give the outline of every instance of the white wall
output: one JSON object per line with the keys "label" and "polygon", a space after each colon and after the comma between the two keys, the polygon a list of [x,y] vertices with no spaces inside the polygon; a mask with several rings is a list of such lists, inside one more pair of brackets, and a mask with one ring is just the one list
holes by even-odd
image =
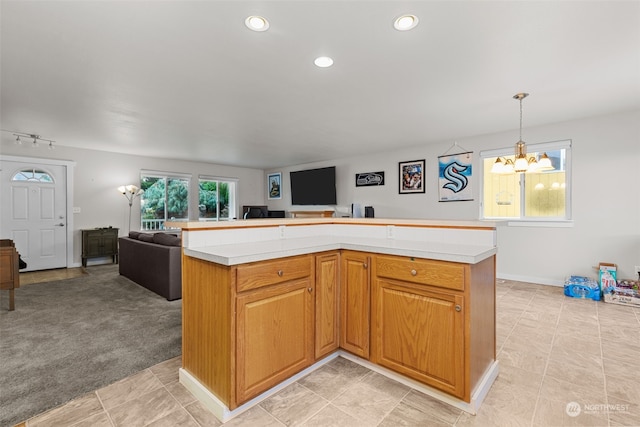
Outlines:
{"label": "white wall", "polygon": [[[128,206],[124,197],[115,190],[120,185],[138,182],[141,169],[188,173],[240,178],[238,208],[246,204],[268,204],[270,209],[290,210],[289,171],[310,167],[337,166],[338,205],[346,209],[354,202],[374,206],[376,217],[443,219],[477,219],[479,214],[479,186],[474,182],[474,201],[441,203],[437,202],[437,157],[447,151],[454,142],[412,147],[394,146],[391,140],[389,151],[265,171],[210,164],[133,156],[60,147],[52,151],[18,146],[3,132],[2,139],[2,154],[71,160],[77,162],[74,187],[74,205],[81,208],[81,214],[74,214],[75,262],[80,263],[80,229],[112,225],[125,234],[128,220]],[[560,284],[568,274],[595,275],[591,267],[601,261],[618,263],[621,278],[634,278],[634,265],[640,265],[640,111],[636,111],[533,128],[525,128],[523,134],[525,141],[535,143],[568,139],[573,140],[573,228],[501,227],[498,232],[498,277],[541,283]],[[398,161],[426,159],[426,194],[398,194]],[[513,131],[458,140],[458,145],[475,152],[474,169],[479,170],[478,152],[482,150],[514,146],[519,131]],[[266,173],[283,172],[283,200],[266,201]],[[385,185],[381,187],[355,187],[355,173],[385,170]],[[139,229],[139,218],[133,215],[132,229]]]}
{"label": "white wall", "polygon": [[[73,193],[74,207],[80,208],[81,212],[73,215],[74,226],[74,263],[77,267],[81,261],[81,229],[110,226],[119,228],[119,235],[126,235],[128,231],[129,206],[124,196],[116,190],[119,186],[129,184],[140,185],[140,169],[192,174],[190,197],[193,205],[197,205],[198,196],[197,192],[199,175],[238,178],[238,198],[236,205],[237,213],[241,215],[241,206],[247,204],[264,204],[266,193],[265,175],[263,170],[212,164],[127,155],[59,146],[53,150],[42,147],[34,149],[29,144],[15,145],[13,136],[2,133],[2,155],[67,160],[76,161]],[[136,207],[134,203],[131,224],[131,230],[140,229],[140,215],[136,213]],[[197,211],[190,211],[191,220],[197,220]]]}
{"label": "white wall", "polygon": [[[500,227],[498,234],[498,276],[503,278],[551,284],[561,284],[567,275],[574,274],[593,276],[596,272],[591,268],[601,261],[618,263],[619,278],[633,278],[635,274],[634,265],[640,265],[640,111],[635,111],[562,123],[541,127],[524,129],[523,136],[527,144],[572,139],[573,190],[572,194],[573,228],[531,227]],[[479,183],[474,181],[474,201],[438,203],[437,172],[437,157],[448,151],[455,141],[447,141],[440,144],[411,147],[395,146],[391,140],[389,151],[270,170],[265,173],[279,172],[283,174],[283,199],[268,201],[269,209],[291,210],[289,171],[335,165],[337,177],[338,210],[346,210],[353,202],[374,206],[376,217],[400,218],[453,219],[479,219]],[[398,161],[426,159],[426,194],[398,194]],[[518,138],[518,129],[512,131],[457,140],[458,145],[474,152],[474,172],[480,173],[478,154],[481,150],[514,146]],[[385,171],[385,185],[381,187],[355,187],[355,173]]]}

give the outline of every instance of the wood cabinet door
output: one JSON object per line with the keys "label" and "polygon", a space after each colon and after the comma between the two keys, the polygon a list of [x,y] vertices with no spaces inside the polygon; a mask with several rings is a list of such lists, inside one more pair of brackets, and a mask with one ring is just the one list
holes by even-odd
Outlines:
{"label": "wood cabinet door", "polygon": [[339,310],[338,301],[339,303],[340,259],[339,253],[335,252],[316,256],[315,282],[315,357],[318,359],[325,355],[330,353],[338,348],[339,344],[339,320],[338,316]]}
{"label": "wood cabinet door", "polygon": [[113,255],[118,253],[117,247],[118,239],[118,233],[116,228],[114,231],[110,231],[104,234],[102,238],[103,254],[106,255]]}
{"label": "wood cabinet door", "polygon": [[82,252],[83,257],[92,257],[109,256],[117,254],[117,249],[118,229],[116,228],[105,230],[101,229],[97,230],[82,230],[83,243]]}
{"label": "wood cabinet door", "polygon": [[237,383],[236,391],[238,404],[242,404],[251,398],[272,387],[312,364],[314,360],[313,290],[310,277],[243,293],[237,295],[237,351],[236,355]]}
{"label": "wood cabinet door", "polygon": [[459,294],[435,291],[427,287],[410,283],[378,278],[375,285],[374,302],[375,329],[374,334],[374,362],[463,399],[465,374],[464,353],[464,297]]}
{"label": "wood cabinet door", "polygon": [[100,234],[94,231],[83,231],[83,246],[82,250],[83,256],[88,257],[95,257],[101,255],[101,239]]}
{"label": "wood cabinet door", "polygon": [[340,347],[366,359],[369,359],[370,327],[370,257],[366,253],[343,251],[341,258],[341,276],[340,291],[341,297],[340,332]]}

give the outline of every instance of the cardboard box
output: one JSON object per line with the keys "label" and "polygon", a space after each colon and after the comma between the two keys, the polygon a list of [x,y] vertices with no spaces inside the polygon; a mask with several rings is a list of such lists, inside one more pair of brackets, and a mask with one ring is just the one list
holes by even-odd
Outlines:
{"label": "cardboard box", "polygon": [[640,281],[628,280],[625,280],[617,282],[616,286],[610,286],[603,289],[604,297],[604,301],[607,303],[614,303],[614,304],[631,306],[640,307]]}
{"label": "cardboard box", "polygon": [[616,264],[608,263],[602,263],[602,261],[599,265],[599,281],[601,291],[608,287],[615,287],[617,282],[616,283],[617,268]]}

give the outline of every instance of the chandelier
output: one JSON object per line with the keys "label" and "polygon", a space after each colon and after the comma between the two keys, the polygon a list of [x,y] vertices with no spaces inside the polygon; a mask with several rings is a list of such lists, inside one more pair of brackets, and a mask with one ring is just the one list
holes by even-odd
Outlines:
{"label": "chandelier", "polygon": [[491,170],[492,173],[500,173],[504,174],[541,171],[554,169],[550,159],[545,152],[537,159],[533,156],[527,157],[526,147],[525,143],[522,139],[522,100],[528,96],[528,93],[518,93],[512,97],[519,101],[520,109],[519,140],[515,146],[515,160],[497,158]]}

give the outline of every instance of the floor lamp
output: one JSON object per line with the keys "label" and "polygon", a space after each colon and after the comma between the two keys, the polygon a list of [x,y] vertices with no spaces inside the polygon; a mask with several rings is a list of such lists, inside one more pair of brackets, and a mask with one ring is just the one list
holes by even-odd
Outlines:
{"label": "floor lamp", "polygon": [[134,185],[127,185],[118,187],[118,191],[124,195],[127,198],[129,206],[129,219],[128,232],[130,232],[131,222],[131,210],[134,199],[145,191],[141,189]]}

